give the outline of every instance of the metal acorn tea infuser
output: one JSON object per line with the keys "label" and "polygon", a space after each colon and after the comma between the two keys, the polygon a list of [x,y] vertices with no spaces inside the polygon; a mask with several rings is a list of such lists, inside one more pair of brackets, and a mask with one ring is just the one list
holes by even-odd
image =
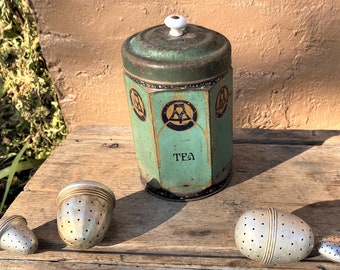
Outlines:
{"label": "metal acorn tea infuser", "polygon": [[108,231],[112,218],[115,205],[115,197],[113,192],[106,186],[100,183],[92,181],[77,181],[66,186],[60,191],[57,197],[57,219],[58,231],[61,238],[68,246],[79,249],[87,249],[96,245],[102,241]]}
{"label": "metal acorn tea infuser", "polygon": [[25,218],[19,215],[12,215],[14,216],[4,217],[0,220],[0,248],[13,252],[21,254],[32,254],[37,250],[38,246],[38,241],[36,237],[32,231],[27,227],[27,222]]}

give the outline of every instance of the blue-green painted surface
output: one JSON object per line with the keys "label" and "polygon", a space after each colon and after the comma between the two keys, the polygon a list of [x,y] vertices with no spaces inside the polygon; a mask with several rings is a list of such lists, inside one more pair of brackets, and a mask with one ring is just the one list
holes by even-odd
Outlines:
{"label": "blue-green painted surface", "polygon": [[129,102],[129,110],[133,129],[136,154],[143,182],[152,189],[165,191],[179,197],[188,197],[192,194],[197,194],[214,185],[226,182],[231,169],[232,153],[232,69],[230,68],[227,74],[212,86],[186,89],[157,90],[138,84],[138,80],[134,80],[125,74],[126,89]]}
{"label": "blue-green painted surface", "polygon": [[[233,89],[233,83],[232,68],[229,68],[229,71],[225,78],[217,84],[211,92],[210,107],[210,115],[211,135],[212,167],[213,182],[218,183],[222,181],[227,177],[230,172],[231,168],[232,156],[232,146],[233,124],[233,97],[232,93]],[[228,90],[228,95],[227,106],[225,112],[219,119],[216,115],[215,105],[218,93],[223,86],[226,86]]]}
{"label": "blue-green painted surface", "polygon": [[[159,179],[159,172],[157,159],[156,152],[156,145],[154,140],[153,121],[152,113],[150,107],[150,97],[147,93],[142,87],[131,80],[128,76],[124,76],[125,80],[128,101],[130,114],[130,120],[132,125],[135,148],[138,164],[143,178],[148,179]],[[141,120],[138,116],[143,114],[142,111],[135,112],[134,107],[137,107],[132,105],[133,101],[131,101],[130,95],[130,91],[134,89],[140,95],[141,99],[136,101],[139,101],[140,108],[144,108],[145,112],[145,121]]]}
{"label": "blue-green painted surface", "polygon": [[121,53],[124,67],[126,89],[138,163],[142,179],[148,190],[159,196],[177,200],[195,199],[207,196],[223,188],[227,183],[230,175],[232,156],[232,85],[231,46],[229,41],[221,34],[209,29],[200,26],[188,24],[180,37],[169,36],[169,29],[163,25],[155,26],[133,35],[124,42]]}
{"label": "blue-green painted surface", "polygon": [[[183,194],[200,190],[208,186],[211,180],[211,174],[210,169],[211,159],[209,142],[207,137],[210,129],[209,124],[209,107],[208,100],[209,92],[200,90],[176,90],[178,91],[157,92],[152,95],[152,103],[155,119],[155,137],[158,145],[157,152],[159,158],[160,170],[160,182],[162,187],[175,193]],[[162,112],[166,107],[168,114],[169,122],[163,122]],[[172,124],[182,130],[175,130],[167,126],[167,123]],[[192,123],[193,127],[186,127]],[[193,116],[195,110],[196,112],[196,117]],[[190,102],[192,107],[186,104]],[[171,104],[167,109],[169,103]]]}

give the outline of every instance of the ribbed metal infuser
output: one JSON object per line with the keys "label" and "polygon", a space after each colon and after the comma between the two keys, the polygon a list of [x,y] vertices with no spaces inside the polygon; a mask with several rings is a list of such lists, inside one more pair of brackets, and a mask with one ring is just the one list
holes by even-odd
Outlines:
{"label": "ribbed metal infuser", "polygon": [[235,228],[235,242],[240,252],[245,256],[249,258],[260,262],[264,264],[278,264],[296,262],[306,258],[312,250],[314,245],[314,235],[309,225],[300,218],[292,214],[273,208],[262,208],[246,211],[239,219]]}
{"label": "ribbed metal infuser", "polygon": [[100,243],[104,238],[108,230],[112,220],[113,210],[115,206],[115,197],[113,192],[106,186],[100,183],[92,181],[77,181],[66,186],[60,191],[57,197],[57,217],[58,231],[61,238],[68,246],[79,249],[88,249]]}
{"label": "ribbed metal infuser", "polygon": [[38,241],[36,237],[32,231],[27,227],[27,222],[25,218],[19,215],[12,215],[14,216],[4,217],[0,220],[0,248],[21,254],[32,254],[37,250],[38,246]]}

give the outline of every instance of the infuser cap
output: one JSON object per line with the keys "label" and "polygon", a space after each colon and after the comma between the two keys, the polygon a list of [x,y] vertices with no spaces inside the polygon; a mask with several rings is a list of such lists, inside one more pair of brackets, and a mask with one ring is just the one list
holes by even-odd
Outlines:
{"label": "infuser cap", "polygon": [[85,194],[90,195],[94,195],[102,198],[102,199],[106,200],[108,204],[112,206],[113,209],[115,207],[115,203],[116,201],[115,196],[111,189],[109,188],[105,185],[98,182],[86,180],[81,180],[83,181],[78,181],[71,183],[66,186],[58,193],[57,198],[57,205],[58,205],[64,200],[72,196],[79,195],[83,195]]}

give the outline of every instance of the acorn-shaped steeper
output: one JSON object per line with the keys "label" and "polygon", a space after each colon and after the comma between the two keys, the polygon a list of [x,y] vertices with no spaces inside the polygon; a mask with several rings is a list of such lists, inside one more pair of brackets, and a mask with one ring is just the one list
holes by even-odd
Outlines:
{"label": "acorn-shaped steeper", "polygon": [[100,243],[105,237],[111,223],[116,200],[113,192],[106,186],[100,183],[92,181],[77,181],[66,186],[60,191],[57,197],[57,216],[58,232],[61,238],[68,246],[79,249],[88,249]]}
{"label": "acorn-shaped steeper", "polygon": [[21,254],[32,254],[37,250],[38,246],[38,241],[36,237],[32,231],[27,227],[27,222],[25,218],[19,215],[12,215],[14,216],[4,217],[0,220],[0,248]]}
{"label": "acorn-shaped steeper", "polygon": [[263,209],[256,209],[247,211],[238,219],[235,229],[235,242],[240,252],[245,256],[253,260],[258,261],[264,264],[277,264],[297,262],[307,257],[313,249],[314,243],[314,235],[309,225],[300,218],[292,214],[272,208],[265,208]]}

